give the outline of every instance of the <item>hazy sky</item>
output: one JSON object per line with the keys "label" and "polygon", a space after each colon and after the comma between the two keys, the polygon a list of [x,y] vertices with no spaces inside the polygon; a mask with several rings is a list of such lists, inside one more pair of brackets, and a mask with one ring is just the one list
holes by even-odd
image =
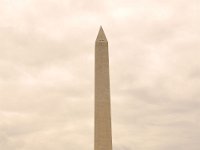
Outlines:
{"label": "hazy sky", "polygon": [[94,106],[94,44],[100,25],[102,25],[109,41],[112,108],[113,143],[114,150],[200,150],[200,144],[200,51],[200,0],[103,0],[99,1],[89,0],[0,0],[0,150],[93,150]]}

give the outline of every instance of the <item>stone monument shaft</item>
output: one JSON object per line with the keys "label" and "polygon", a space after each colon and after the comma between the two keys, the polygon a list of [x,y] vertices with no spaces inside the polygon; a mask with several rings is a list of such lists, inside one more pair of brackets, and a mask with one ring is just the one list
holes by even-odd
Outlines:
{"label": "stone monument shaft", "polygon": [[94,150],[112,150],[112,141],[111,120],[111,114],[110,95],[110,89],[109,68],[109,61],[108,46],[108,42],[106,38],[105,34],[102,28],[101,26],[95,43],[95,135],[94,139],[95,141]]}

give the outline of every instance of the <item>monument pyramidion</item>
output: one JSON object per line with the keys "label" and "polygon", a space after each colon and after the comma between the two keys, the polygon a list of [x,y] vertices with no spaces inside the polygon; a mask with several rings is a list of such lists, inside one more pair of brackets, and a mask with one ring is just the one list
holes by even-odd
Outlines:
{"label": "monument pyramidion", "polygon": [[101,26],[95,43],[95,131],[94,142],[95,142],[94,146],[94,150],[112,150],[112,140],[111,121],[111,114],[110,93],[110,89],[109,68],[109,59],[108,46],[108,42],[102,27]]}

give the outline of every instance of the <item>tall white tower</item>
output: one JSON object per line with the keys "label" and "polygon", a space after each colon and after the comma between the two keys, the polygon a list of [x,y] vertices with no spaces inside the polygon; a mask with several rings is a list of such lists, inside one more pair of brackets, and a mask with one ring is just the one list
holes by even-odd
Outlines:
{"label": "tall white tower", "polygon": [[106,38],[105,34],[102,28],[101,26],[95,43],[95,138],[94,136],[95,141],[94,150],[112,150],[112,141],[111,120],[111,114],[110,95],[110,89],[109,68],[109,61],[108,46],[108,42]]}

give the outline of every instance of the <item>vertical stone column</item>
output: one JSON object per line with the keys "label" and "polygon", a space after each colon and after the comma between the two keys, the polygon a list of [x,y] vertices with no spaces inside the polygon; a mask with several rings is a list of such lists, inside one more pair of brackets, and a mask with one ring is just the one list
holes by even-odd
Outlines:
{"label": "vertical stone column", "polygon": [[109,68],[109,61],[108,46],[108,42],[106,38],[105,34],[102,28],[101,26],[95,43],[95,138],[94,136],[95,141],[94,150],[112,150],[112,141],[111,120],[111,114],[110,95],[110,89]]}

